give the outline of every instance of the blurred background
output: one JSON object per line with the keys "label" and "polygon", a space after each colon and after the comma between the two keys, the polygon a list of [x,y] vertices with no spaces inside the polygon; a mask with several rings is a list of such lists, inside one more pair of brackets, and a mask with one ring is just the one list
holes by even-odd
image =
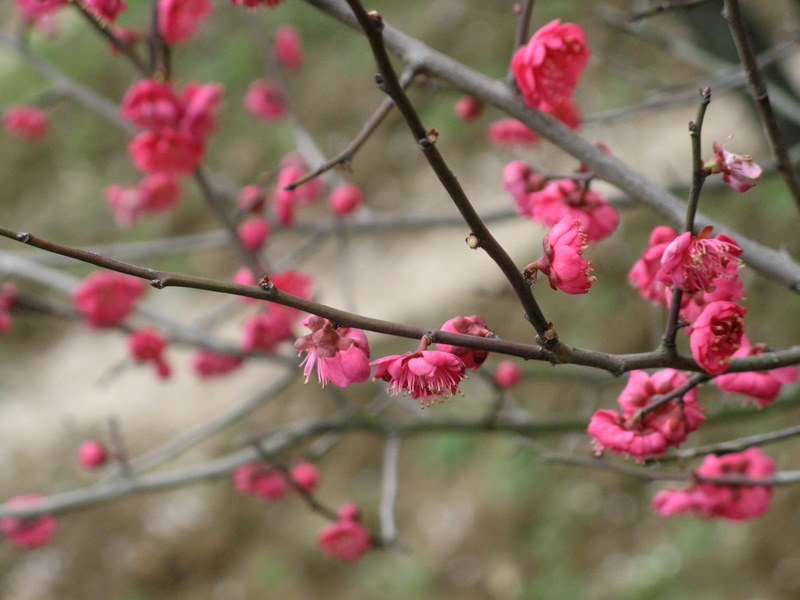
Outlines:
{"label": "blurred background", "polygon": [[[613,474],[538,463],[536,448],[588,456],[592,449],[583,428],[595,409],[612,407],[625,382],[599,372],[526,363],[527,381],[510,393],[509,405],[535,419],[575,421],[574,432],[523,439],[501,434],[452,433],[409,436],[401,441],[396,519],[401,542],[393,549],[368,553],[357,565],[339,564],[318,551],[315,535],[326,522],[293,496],[268,504],[236,492],[226,479],[118,501],[62,515],[54,542],[29,552],[0,544],[0,597],[11,600],[84,599],[130,600],[367,598],[560,599],[791,599],[800,597],[799,488],[777,489],[769,513],[745,523],[656,517],[648,504],[659,486]],[[18,311],[13,329],[0,340],[0,496],[58,492],[93,484],[99,477],[79,470],[73,455],[82,439],[107,437],[109,418],[116,422],[133,457],[251,397],[280,377],[281,361],[253,359],[227,379],[199,380],[188,367],[191,348],[175,345],[167,350],[175,372],[167,382],[127,360],[127,337],[119,331],[91,331],[73,319]],[[501,337],[532,343],[534,337],[505,281],[484,253],[467,251],[464,226],[362,233],[355,225],[380,215],[454,217],[458,215],[397,115],[392,113],[347,170],[332,173],[325,182],[352,181],[364,188],[368,206],[337,234],[325,203],[301,211],[298,228],[274,231],[265,256],[312,275],[317,300],[371,316],[431,328],[456,315],[480,314]],[[206,162],[223,193],[270,177],[305,132],[325,157],[341,150],[383,99],[373,82],[374,66],[365,39],[298,0],[252,12],[220,0],[196,37],[172,52],[177,81],[220,81],[225,87],[218,131],[211,139]],[[593,55],[575,94],[585,118],[584,133],[651,178],[684,197],[690,178],[690,148],[686,125],[696,115],[696,89],[710,84],[714,93],[703,134],[706,157],[715,139],[767,166],[770,157],[748,96],[717,77],[735,60],[718,1],[627,26],[622,16],[647,2],[538,0],[532,30],[557,17],[583,26]],[[158,268],[229,280],[240,265],[236,254],[213,235],[178,252],[165,249],[162,241],[221,229],[189,179],[177,211],[120,229],[102,198],[105,186],[133,183],[138,177],[126,151],[128,132],[65,95],[52,97],[53,84],[6,41],[0,47],[0,105],[46,102],[53,130],[37,143],[0,136],[0,224],[77,247],[98,246],[118,258]],[[659,218],[600,182],[595,187],[623,204],[619,231],[589,251],[598,280],[588,296],[561,296],[540,284],[537,297],[565,342],[607,352],[637,352],[654,348],[663,327],[664,312],[643,302],[626,278]],[[525,159],[544,171],[572,172],[577,162],[546,142],[534,150],[493,148],[486,140],[486,125],[504,116],[489,107],[477,122],[463,123],[452,111],[459,94],[423,80],[410,93],[426,127],[439,130],[438,146],[479,210],[509,214],[491,228],[520,266],[539,258],[544,229],[512,214],[510,197],[501,187],[504,164]],[[491,77],[506,77],[516,24],[512,2],[376,0],[366,7],[379,10],[386,21]],[[341,391],[303,385],[299,369],[293,383],[245,419],[185,453],[170,468],[193,464],[238,449],[251,434],[340,413],[342,406],[364,407],[383,396],[382,385],[367,383]],[[287,462],[311,457],[323,470],[319,498],[334,508],[351,499],[361,507],[366,524],[377,530],[384,439],[366,434],[324,437],[289,451]],[[117,105],[138,74],[71,10],[64,10],[53,34],[32,33],[29,52]],[[779,178],[770,173],[744,197],[709,183],[700,209],[772,247],[798,251],[796,211]],[[710,418],[688,445],[700,445],[788,426],[800,416],[798,391],[791,388],[768,410],[744,406],[742,398],[703,388],[699,397]],[[245,112],[242,99],[251,80],[268,76],[265,58],[276,27],[287,22],[300,30],[306,66],[284,78],[293,118],[269,124]],[[4,240],[0,242],[0,277],[57,305],[68,306],[68,284],[51,273],[80,279],[94,269]],[[780,50],[768,76],[792,102],[797,102],[796,2],[743,3],[759,48]],[[748,336],[778,348],[797,343],[797,297],[744,268]],[[246,307],[211,293],[169,289],[149,292],[142,305],[168,319],[197,325],[213,323],[215,333],[235,346]],[[405,418],[478,417],[495,401],[496,392],[479,371],[463,384],[464,395],[422,411],[400,398],[386,414]],[[780,469],[796,469],[800,460],[796,441],[767,447]],[[414,349],[414,342],[370,334],[374,357]],[[119,23],[133,28],[146,21],[145,4],[131,1]],[[12,38],[21,27],[12,4],[0,4],[3,31]],[[797,144],[798,110],[785,125],[791,145]],[[483,369],[490,373],[501,357],[491,356]],[[314,228],[330,230],[310,243]],[[288,343],[278,354],[294,359]]]}

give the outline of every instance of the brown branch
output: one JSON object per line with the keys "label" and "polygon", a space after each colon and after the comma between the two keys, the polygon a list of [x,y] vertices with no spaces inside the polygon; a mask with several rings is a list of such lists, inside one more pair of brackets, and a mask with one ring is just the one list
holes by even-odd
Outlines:
{"label": "brown branch", "polygon": [[557,336],[551,325],[544,316],[523,276],[503,247],[498,243],[475,210],[457,179],[436,147],[435,130],[428,131],[400,85],[390,61],[383,40],[383,21],[377,13],[367,13],[357,0],[346,0],[355,15],[369,42],[380,73],[376,78],[378,84],[396,104],[413,136],[438,178],[471,229],[471,234],[477,238],[477,243],[495,262],[507,278],[525,311],[525,317],[536,329],[540,343],[546,348],[555,351],[560,350]]}
{"label": "brown branch", "polygon": [[745,68],[752,97],[755,103],[778,171],[800,210],[800,181],[792,165],[785,140],[772,107],[766,83],[756,62],[753,50],[743,22],[738,0],[724,0],[723,16],[728,23],[740,60]]}

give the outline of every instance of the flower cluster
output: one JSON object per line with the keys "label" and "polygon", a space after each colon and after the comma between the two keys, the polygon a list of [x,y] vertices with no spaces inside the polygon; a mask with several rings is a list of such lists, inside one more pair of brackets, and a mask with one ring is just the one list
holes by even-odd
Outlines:
{"label": "flower cluster", "polygon": [[255,496],[267,501],[277,500],[290,490],[293,484],[303,490],[310,491],[318,485],[319,479],[319,469],[311,463],[302,462],[295,465],[288,474],[293,483],[289,482],[281,470],[263,462],[250,462],[236,467],[233,472],[233,479],[234,487],[242,493]]}
{"label": "flower cluster", "polygon": [[[735,520],[739,520],[756,517],[762,514],[768,509],[772,491],[771,487],[764,485],[732,485],[707,482],[702,481],[690,483],[687,488],[680,490],[663,490],[654,497],[652,503],[653,509],[662,516],[669,516],[677,514],[688,514],[714,518],[720,517]],[[721,455],[707,455],[700,466],[695,472],[696,476],[710,478],[730,476],[742,476],[756,481],[768,478],[774,473],[774,461],[757,447],[750,447],[746,451]]]}
{"label": "flower cluster", "polygon": [[184,175],[192,172],[199,166],[205,151],[207,137],[216,129],[216,114],[219,108],[222,85],[217,83],[202,84],[190,83],[185,86],[180,94],[176,93],[169,84],[152,79],[144,79],[135,83],[126,93],[122,102],[121,113],[125,117],[146,130],[133,137],[128,149],[134,163],[143,173],[167,173],[175,175]]}
{"label": "flower cluster", "polygon": [[136,186],[128,187],[115,184],[106,187],[104,192],[105,200],[112,210],[115,221],[119,226],[124,227],[130,226],[143,215],[162,213],[170,210],[176,206],[181,194],[181,188],[180,183],[174,175],[162,172],[146,175]]}
{"label": "flower cluster", "polygon": [[626,386],[618,399],[621,411],[599,409],[591,419],[587,430],[594,438],[594,444],[598,454],[607,448],[618,454],[625,453],[639,459],[651,456],[662,456],[669,446],[678,446],[685,441],[690,433],[696,430],[704,419],[703,408],[697,404],[696,391],[692,389],[681,396],[673,398],[651,410],[645,409],[660,397],[679,388],[688,381],[686,375],[672,369],[665,369],[651,376],[643,371],[632,371]]}
{"label": "flower cluster", "polygon": [[[747,396],[757,404],[762,407],[769,405],[778,395],[784,383],[794,383],[798,377],[798,369],[794,365],[765,371],[753,371],[720,375],[713,380],[714,384],[725,392],[743,394]],[[746,335],[742,335],[739,348],[732,354],[732,358],[751,356],[762,354],[765,349],[764,343],[752,345]]]}

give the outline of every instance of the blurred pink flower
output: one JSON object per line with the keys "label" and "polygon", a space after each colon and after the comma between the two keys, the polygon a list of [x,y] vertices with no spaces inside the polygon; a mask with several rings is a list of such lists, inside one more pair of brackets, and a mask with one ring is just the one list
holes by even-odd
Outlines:
{"label": "blurred pink flower", "polygon": [[[798,377],[798,369],[794,366],[788,366],[764,371],[752,371],[726,374],[716,377],[713,381],[720,389],[727,392],[744,394],[752,399],[761,407],[771,404],[780,392],[783,383],[794,383]],[[742,335],[739,349],[733,353],[732,358],[752,356],[762,354],[766,347],[762,344],[752,345],[746,335]]]}
{"label": "blurred pink flower", "polygon": [[145,291],[145,283],[140,279],[114,271],[97,271],[86,277],[75,289],[72,294],[72,298],[77,310],[84,318],[86,323],[93,327],[106,327],[115,325],[123,321],[133,309],[136,301]]}
{"label": "blurred pink flower", "polygon": [[588,242],[598,241],[610,235],[616,228],[619,222],[619,216],[617,212],[602,195],[579,184],[574,179],[561,179],[550,182],[542,189],[528,194],[528,200],[533,220],[552,226],[565,217],[579,219],[584,227]]}
{"label": "blurred pink flower", "polygon": [[88,440],[81,443],[77,452],[77,462],[82,468],[90,470],[98,468],[104,465],[107,461],[109,457],[109,452],[103,444],[95,440]]}
{"label": "blurred pink flower", "polygon": [[204,349],[199,349],[192,355],[192,368],[197,375],[202,378],[207,378],[225,375],[237,369],[242,365],[243,359],[239,356],[219,353]]}
{"label": "blurred pink flower", "polygon": [[308,462],[301,462],[294,465],[290,472],[291,479],[302,489],[306,491],[311,491],[319,485],[320,473],[319,469],[315,464]]}
{"label": "blurred pink flower", "polygon": [[[56,533],[58,527],[54,516],[46,514],[34,517],[0,517],[0,533],[4,534],[12,545],[25,549],[31,549],[48,543]],[[6,501],[5,506],[13,508],[23,508],[34,507],[40,503],[43,496],[39,494],[29,494],[13,497]]]}
{"label": "blurred pink flower", "polygon": [[158,0],[158,18],[159,30],[166,43],[172,45],[184,42],[194,35],[198,27],[211,14],[213,7],[210,0]]}
{"label": "blurred pink flower", "polygon": [[251,462],[236,467],[233,472],[233,482],[236,489],[243,493],[256,496],[266,501],[276,500],[283,496],[289,488],[289,484],[282,472],[267,464],[260,462]]}
{"label": "blurred pink flower", "polygon": [[[759,516],[768,510],[773,487],[753,485],[725,485],[700,481],[691,483],[683,490],[662,490],[653,499],[652,504],[654,511],[663,516],[670,516],[676,514],[690,514],[712,518],[722,517],[733,520],[740,520]],[[754,480],[768,479],[774,474],[774,463],[770,457],[757,447],[751,447],[744,451],[719,456],[711,454],[706,456],[700,466],[695,472],[697,476],[704,477],[744,476]]]}
{"label": "blurred pink flower", "polygon": [[101,19],[111,23],[115,21],[119,13],[127,9],[126,0],[81,0],[81,3],[85,5],[87,9]]}
{"label": "blurred pink flower", "polygon": [[266,218],[259,216],[254,216],[240,223],[237,228],[237,234],[244,247],[251,252],[255,252],[261,249],[264,245],[271,231],[271,227],[269,222]]}
{"label": "blurred pink flower", "polygon": [[189,174],[199,167],[205,150],[205,143],[203,139],[185,132],[167,128],[159,131],[145,131],[136,135],[127,147],[135,166],[144,173]]}
{"label": "blurred pink flower", "polygon": [[[354,518],[341,517],[342,510],[340,510],[340,519],[325,526],[320,532],[318,538],[318,543],[321,549],[334,558],[347,562],[356,562],[371,548],[371,538],[368,530]],[[353,511],[348,509],[344,514],[349,514]]]}
{"label": "blurred pink flower", "polygon": [[515,119],[502,119],[490,123],[487,130],[487,136],[490,143],[499,146],[534,146],[538,144],[539,140],[539,135],[528,127],[522,122]]}
{"label": "blurred pink flower", "polygon": [[523,370],[516,362],[509,360],[504,360],[498,364],[493,375],[493,380],[498,387],[502,389],[508,389],[517,385],[523,379]]}
{"label": "blurred pink flower", "polygon": [[470,121],[478,119],[482,113],[484,107],[482,102],[476,98],[471,96],[463,96],[455,103],[455,114],[461,119],[465,121]]}
{"label": "blurred pink flower", "polygon": [[661,260],[667,246],[676,238],[678,234],[670,227],[661,225],[654,228],[649,237],[649,246],[641,253],[640,257],[632,267],[627,275],[629,279],[645,299],[662,304],[666,304],[667,285],[657,279],[657,275],[661,268]]}
{"label": "blurred pink flower", "polygon": [[295,28],[289,25],[282,25],[276,30],[272,48],[272,51],[277,60],[288,70],[297,70],[301,68],[303,63],[303,53],[302,46],[299,34]]}
{"label": "blurred pink flower", "polygon": [[3,126],[6,131],[18,137],[30,140],[35,140],[40,139],[46,136],[49,130],[49,120],[45,112],[35,107],[18,105],[9,107],[3,114]]}
{"label": "blurred pink flower", "polygon": [[339,217],[343,217],[349,215],[362,205],[364,200],[364,194],[360,187],[351,183],[343,183],[334,188],[329,197],[329,205],[333,213]]}
{"label": "blurred pink flower", "polygon": [[281,93],[276,85],[266,80],[255,80],[251,84],[245,96],[245,105],[249,112],[254,116],[264,120],[271,121],[281,119],[286,115],[287,109]]}
{"label": "blurred pink flower", "polygon": [[292,337],[291,325],[287,321],[284,314],[270,310],[270,312],[259,312],[247,318],[243,324],[242,333],[242,349],[246,352],[260,351],[266,353],[271,353],[275,351],[280,343]]}

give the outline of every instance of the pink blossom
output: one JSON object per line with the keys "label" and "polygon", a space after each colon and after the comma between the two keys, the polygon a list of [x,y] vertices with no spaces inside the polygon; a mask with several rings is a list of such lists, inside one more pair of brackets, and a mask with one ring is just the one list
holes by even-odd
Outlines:
{"label": "pink blossom", "polygon": [[560,179],[549,183],[542,190],[529,193],[527,200],[530,207],[532,220],[553,226],[566,216],[580,220],[584,227],[588,242],[601,240],[611,234],[616,228],[619,222],[619,216],[617,212],[602,195],[579,184],[574,179]]}
{"label": "pink blossom", "polygon": [[129,339],[129,349],[132,357],[138,362],[152,362],[159,377],[166,378],[170,376],[171,372],[171,368],[165,359],[163,355],[167,343],[158,331],[146,329],[141,329],[132,333]]}
{"label": "pink blossom", "polygon": [[177,129],[184,113],[184,107],[182,99],[177,95],[168,84],[154,79],[143,79],[134,83],[126,92],[121,102],[121,115],[127,119],[144,128],[155,131],[167,128]]}
{"label": "pink blossom", "polygon": [[420,350],[400,355],[393,355],[375,360],[371,364],[376,366],[374,377],[389,382],[388,392],[393,395],[406,391],[410,393],[412,398],[419,399],[423,407],[453,395],[459,391],[459,384],[465,373],[465,367],[461,359],[448,352]]}
{"label": "pink blossom", "polygon": [[203,139],[185,132],[172,129],[163,129],[157,132],[147,130],[135,136],[128,146],[128,150],[135,165],[139,170],[146,173],[190,174],[200,165],[205,149],[205,143]]}
{"label": "pink blossom", "polygon": [[744,192],[756,185],[756,180],[761,177],[762,169],[749,155],[739,155],[728,152],[720,146],[715,140],[713,144],[714,154],[704,167],[707,174],[722,173],[723,182],[736,191]]}
{"label": "pink blossom", "polygon": [[280,343],[292,337],[291,325],[287,322],[285,315],[275,311],[256,313],[245,320],[242,331],[242,347],[245,352],[259,351],[266,353],[273,353]]}
{"label": "pink blossom", "polygon": [[[313,300],[312,285],[313,287],[313,279],[308,275],[296,270],[289,269],[270,275],[270,280],[273,285],[282,291],[307,300]],[[293,308],[281,305],[272,305],[272,309],[283,316],[288,321],[294,321],[303,311]]]}
{"label": "pink blossom", "polygon": [[[733,520],[740,520],[760,516],[768,509],[772,493],[772,487],[755,485],[726,485],[700,481],[691,483],[683,490],[663,490],[654,497],[652,503],[653,509],[663,516],[678,514],[692,514],[712,518],[722,517]],[[699,477],[745,476],[753,480],[767,479],[774,474],[774,461],[757,447],[751,447],[744,451],[717,456],[707,455],[695,473]]]}
{"label": "pink blossom", "polygon": [[40,22],[41,19],[49,17],[53,13],[65,4],[68,0],[16,0],[16,6],[26,20],[36,22]]}
{"label": "pink blossom", "polygon": [[204,84],[190,82],[183,87],[182,94],[182,99],[184,107],[184,113],[180,123],[183,130],[195,136],[203,138],[211,134],[216,128],[216,117],[220,108],[221,98],[224,88],[222,84],[215,82]]}
{"label": "pink blossom", "polygon": [[499,146],[536,146],[540,139],[537,133],[530,129],[523,123],[515,119],[502,119],[490,123],[487,130],[487,136],[490,143]]}
{"label": "pink blossom", "polygon": [[329,197],[329,205],[333,213],[338,216],[343,217],[352,213],[363,204],[364,198],[363,192],[359,186],[351,183],[343,183],[334,188]]}
{"label": "pink blossom", "polygon": [[744,330],[744,323],[743,316],[746,312],[745,308],[729,301],[715,301],[706,305],[691,327],[690,340],[690,347],[693,358],[709,374],[718,375],[726,371],[729,366],[731,356],[739,349]]}
{"label": "pink blossom", "polygon": [[254,8],[260,5],[264,5],[269,7],[273,7],[284,1],[282,0],[231,0],[231,4],[239,6],[244,6],[248,8]]}
{"label": "pink blossom", "polygon": [[[783,383],[794,383],[798,377],[798,368],[793,366],[788,366],[765,371],[753,371],[727,374],[716,377],[713,382],[723,391],[747,395],[762,407],[770,404],[780,392]],[[765,351],[765,344],[752,345],[746,335],[742,335],[739,349],[733,353],[732,358],[760,355]]]}
{"label": "pink blossom", "polygon": [[164,212],[173,208],[177,203],[181,194],[181,186],[177,179],[172,175],[168,173],[153,173],[144,177],[138,184],[137,188],[141,197],[144,208],[146,212]]}
{"label": "pink blossom", "polygon": [[478,119],[482,113],[484,107],[482,102],[473,96],[463,96],[455,103],[455,114],[461,119],[465,121],[472,121]]}
{"label": "pink blossom", "polygon": [[107,461],[109,457],[109,452],[103,444],[95,440],[88,440],[81,443],[77,452],[77,461],[80,466],[85,469],[90,470],[98,468],[104,465]]}
{"label": "pink blossom", "polygon": [[[738,273],[739,262],[730,262],[727,266],[723,275],[716,277],[712,280],[713,291],[700,291],[691,293],[685,292],[682,297],[682,305],[679,313],[684,322],[691,324],[699,316],[707,304],[716,301],[724,301],[735,302],[743,298],[743,285]],[[671,296],[668,292],[665,296],[667,306],[671,305]]]}
{"label": "pink blossom", "polygon": [[34,140],[40,139],[46,136],[49,130],[49,120],[45,112],[33,106],[19,106],[10,106],[3,114],[3,126],[5,130],[14,135],[23,139]]}
{"label": "pink blossom", "polygon": [[668,285],[674,286],[687,292],[714,291],[714,278],[727,276],[729,263],[739,264],[739,260],[742,250],[733,238],[721,233],[715,239],[710,238],[712,227],[708,226],[695,237],[689,231],[681,234],[668,244],[662,256],[661,268],[657,275],[658,280]]}
{"label": "pink blossom", "polygon": [[245,105],[249,112],[256,117],[264,120],[271,121],[281,119],[286,115],[287,109],[281,93],[276,85],[266,80],[256,80],[251,83],[245,97]]}
{"label": "pink blossom", "polygon": [[291,479],[302,489],[306,491],[310,491],[317,487],[319,483],[320,475],[319,469],[315,464],[307,462],[301,462],[293,466],[290,472]]}
{"label": "pink blossom", "polygon": [[347,562],[356,562],[371,548],[371,540],[369,532],[362,524],[355,519],[340,517],[338,520],[325,526],[320,532],[318,538],[318,543],[321,549],[334,558]]}
{"label": "pink blossom", "polygon": [[[448,320],[440,328],[442,331],[482,337],[494,337],[495,333],[489,329],[487,323],[482,317],[475,315],[470,317],[458,316]],[[466,369],[477,369],[481,366],[488,356],[489,352],[484,350],[479,350],[467,348],[441,343],[437,343],[437,349],[456,355],[461,359]]]}
{"label": "pink blossom", "polygon": [[524,374],[521,368],[516,362],[509,360],[504,360],[498,364],[493,375],[493,381],[500,389],[508,389],[517,385],[522,379]]}
{"label": "pink blossom", "polygon": [[557,223],[543,240],[544,256],[537,261],[528,265],[523,273],[535,281],[537,272],[540,271],[548,277],[551,288],[560,290],[570,294],[586,294],[596,279],[592,274],[591,262],[585,260],[582,256],[583,252],[586,248],[586,235],[580,221],[567,216]]}
{"label": "pink blossom", "polygon": [[570,97],[563,99],[553,106],[541,107],[542,110],[560,121],[570,128],[576,130],[580,127],[582,121],[580,113],[572,98]]}
{"label": "pink blossom", "polygon": [[158,22],[161,35],[166,43],[172,45],[184,42],[193,36],[200,24],[209,16],[213,9],[210,0],[158,0]]}
{"label": "pink blossom", "polygon": [[352,383],[366,381],[370,374],[370,348],[365,335],[361,329],[340,327],[336,328],[326,319],[312,315],[299,324],[310,329],[311,333],[297,339],[295,346],[299,353],[308,352],[301,364],[304,368],[305,380],[307,384],[312,371],[316,368],[319,381],[323,387],[329,381],[339,387],[346,388]]}
{"label": "pink blossom", "polygon": [[259,216],[254,216],[239,224],[237,228],[237,234],[244,247],[251,252],[255,252],[261,249],[265,243],[271,231],[271,227],[269,222],[266,218]]}
{"label": "pink blossom", "polygon": [[318,178],[314,178],[291,190],[285,190],[286,186],[304,177],[309,172],[303,159],[293,155],[289,155],[284,159],[282,168],[277,177],[276,190],[274,199],[275,203],[274,208],[276,217],[281,224],[288,226],[294,224],[295,210],[296,204],[309,204],[316,200],[322,192],[323,184]]}
{"label": "pink blossom", "polygon": [[282,472],[265,463],[257,462],[251,462],[236,467],[233,472],[233,482],[236,489],[243,493],[256,496],[266,501],[276,500],[283,496],[290,487]]}
{"label": "pink blossom", "polygon": [[276,31],[272,48],[272,51],[276,59],[288,70],[297,70],[301,68],[303,63],[303,52],[300,37],[296,29],[289,25],[281,25]]}
{"label": "pink blossom", "polygon": [[571,23],[561,23],[560,19],[556,19],[535,32],[528,43],[516,51],[511,62],[511,68],[518,86],[527,104],[531,107],[545,109],[550,108],[571,97],[580,74],[588,60],[590,53],[585,41],[585,34],[579,26]]}
{"label": "pink blossom", "polygon": [[697,404],[695,389],[641,415],[639,411],[686,383],[688,379],[686,375],[672,369],[665,369],[650,376],[643,371],[633,370],[625,387],[618,399],[622,412],[611,410],[598,410],[591,419],[587,432],[594,437],[595,449],[600,452],[607,448],[618,454],[625,453],[640,459],[649,456],[661,456],[669,446],[678,446],[685,441],[690,433],[696,430],[704,419],[703,413],[704,409]]}
{"label": "pink blossom", "polygon": [[10,314],[6,311],[0,309],[0,335],[2,335],[9,331],[13,325],[13,320]]}
{"label": "pink blossom", "polygon": [[522,216],[531,216],[532,212],[532,208],[529,199],[529,194],[540,190],[545,186],[546,182],[545,177],[536,171],[529,165],[522,161],[512,161],[505,166],[503,172],[503,188],[511,194],[514,200],[514,207],[517,213]]}
{"label": "pink blossom", "polygon": [[240,191],[237,197],[237,204],[240,210],[246,213],[250,213],[256,215],[260,214],[264,209],[266,202],[266,195],[260,186],[254,184],[243,187]]}
{"label": "pink blossom", "polygon": [[133,309],[136,301],[145,291],[145,285],[142,280],[131,276],[111,271],[97,271],[86,277],[75,289],[72,294],[72,298],[77,310],[83,317],[86,323],[92,327],[106,327],[115,325],[123,321]]}
{"label": "pink blossom", "polygon": [[[45,514],[33,517],[16,517],[10,516],[0,518],[0,533],[4,534],[12,545],[24,549],[29,549],[44,545],[50,541],[55,534],[58,528],[56,520],[52,515]],[[29,508],[34,507],[41,503],[42,494],[29,494],[10,498],[4,505],[10,508]]]}
{"label": "pink blossom", "polygon": [[115,222],[119,227],[127,227],[133,224],[146,210],[145,201],[138,187],[127,187],[116,184],[105,187],[104,194],[104,199],[106,203],[111,209],[113,213]]}
{"label": "pink blossom", "polygon": [[645,299],[663,304],[666,302],[666,285],[657,279],[657,275],[661,268],[661,260],[667,246],[677,237],[677,233],[670,227],[660,225],[653,229],[649,238],[649,246],[641,254],[639,258],[628,273],[629,279]]}
{"label": "pink blossom", "polygon": [[192,357],[192,368],[197,375],[202,378],[207,378],[225,375],[237,369],[242,365],[243,359],[239,356],[219,353],[204,349],[198,349]]}
{"label": "pink blossom", "polygon": [[101,19],[111,23],[115,21],[119,13],[127,9],[126,0],[81,0],[87,9]]}
{"label": "pink blossom", "polygon": [[360,511],[355,503],[351,502],[343,503],[337,511],[337,516],[339,520],[345,520],[360,521],[361,519]]}

